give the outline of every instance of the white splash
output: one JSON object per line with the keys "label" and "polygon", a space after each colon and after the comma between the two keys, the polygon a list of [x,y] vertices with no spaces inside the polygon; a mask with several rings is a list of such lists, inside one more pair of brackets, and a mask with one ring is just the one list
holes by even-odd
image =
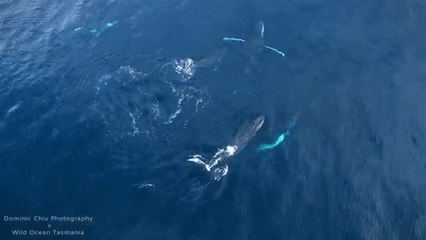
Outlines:
{"label": "white splash", "polygon": [[195,72],[195,65],[196,67],[194,60],[190,58],[187,58],[183,59],[177,59],[173,60],[173,65],[176,73],[177,73],[183,76],[184,80],[185,81],[193,77],[193,76]]}
{"label": "white splash", "polygon": [[237,146],[229,146],[229,145],[224,148],[219,149],[215,154],[213,157],[213,158],[209,163],[209,168],[215,167],[218,163],[222,161],[227,159],[235,154],[237,149]]}
{"label": "white splash", "polygon": [[230,155],[228,156],[233,156],[235,153],[237,149],[237,146],[227,146],[226,148],[226,152]]}
{"label": "white splash", "polygon": [[134,186],[138,187],[138,189],[150,188],[155,187],[155,185],[151,183],[140,183],[138,184],[134,184]]}
{"label": "white splash", "polygon": [[98,94],[102,86],[104,86],[108,85],[108,81],[111,79],[112,75],[110,74],[106,74],[104,75],[99,79],[97,84],[96,87],[96,93]]}
{"label": "white splash", "polygon": [[165,122],[165,124],[171,124],[182,112],[184,106],[188,106],[188,102],[192,100],[196,103],[194,105],[195,110],[193,111],[198,112],[200,108],[201,109],[204,108],[207,103],[206,101],[211,97],[204,90],[200,90],[192,87],[185,87],[180,89],[176,88],[173,84],[169,83],[170,86],[174,92],[179,98],[177,102],[176,110],[173,112]]}
{"label": "white splash", "polygon": [[136,77],[144,74],[141,72],[136,71],[134,68],[129,65],[125,65],[127,66],[120,66],[119,71],[118,69],[119,73],[127,73],[131,75],[133,77],[131,78],[136,78]]}
{"label": "white splash", "polygon": [[[167,125],[170,124],[181,124],[184,128],[189,122],[184,118],[184,115],[197,113],[208,104],[210,97],[204,89],[199,89],[191,86],[185,81],[193,76],[196,67],[194,61],[189,58],[177,58],[171,60],[155,69],[160,74],[147,74],[130,65],[124,65],[113,71],[102,75],[94,85],[96,96],[96,101],[94,105],[94,109],[99,112],[105,124],[110,126],[110,130],[120,136],[133,136],[143,134],[152,135],[159,124]],[[159,96],[157,90],[163,91],[165,88],[165,93],[173,102],[166,106]],[[158,77],[160,81],[150,81]]]}
{"label": "white splash", "polygon": [[130,119],[131,117],[132,123],[133,133],[130,135],[134,136],[138,134],[139,134],[140,130],[139,132],[139,129],[136,124],[136,119],[134,115],[132,114],[134,113],[129,113]]}
{"label": "white splash", "polygon": [[221,162],[227,159],[235,154],[237,150],[237,146],[226,146],[225,148],[221,148],[215,153],[213,157],[209,162],[210,163],[206,163],[205,164],[206,160],[203,156],[198,154],[191,156],[187,160],[187,161],[196,163],[202,165],[206,170],[210,172],[211,170]]}
{"label": "white splash", "polygon": [[176,110],[169,118],[166,123],[167,124],[171,124],[176,117],[182,112],[182,103],[185,98],[185,96],[181,96],[178,101]]}

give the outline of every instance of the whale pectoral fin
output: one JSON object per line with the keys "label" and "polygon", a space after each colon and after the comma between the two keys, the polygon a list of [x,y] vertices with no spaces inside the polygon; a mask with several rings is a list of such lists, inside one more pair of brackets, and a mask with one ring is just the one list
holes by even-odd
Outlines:
{"label": "whale pectoral fin", "polygon": [[283,57],[285,57],[285,53],[275,48],[269,46],[265,46],[266,49],[270,50]]}
{"label": "whale pectoral fin", "polygon": [[203,166],[208,165],[201,160],[197,158],[189,158],[191,159],[187,159],[187,161],[196,163],[201,165],[205,165]]}
{"label": "whale pectoral fin", "polygon": [[230,42],[232,41],[237,42],[246,42],[246,40],[240,38],[232,37],[225,37],[224,36],[223,41]]}
{"label": "whale pectoral fin", "polygon": [[187,161],[195,163],[201,165],[208,171],[210,171],[210,169],[209,165],[205,163],[202,159],[203,159],[201,155],[195,155],[191,157],[192,158],[187,159]]}

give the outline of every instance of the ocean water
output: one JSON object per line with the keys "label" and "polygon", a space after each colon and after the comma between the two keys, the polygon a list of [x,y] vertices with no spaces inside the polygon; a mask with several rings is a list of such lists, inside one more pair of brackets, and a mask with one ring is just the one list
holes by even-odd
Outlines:
{"label": "ocean water", "polygon": [[[418,0],[358,0],[342,1],[314,0],[234,0],[202,1],[198,0],[120,1],[79,0],[75,1],[19,0],[0,0],[0,232],[0,239],[266,239],[368,240],[426,239],[426,81],[426,2]],[[93,216],[93,222],[73,223],[66,222],[6,221],[4,216]],[[47,230],[52,229],[85,231],[83,236],[13,236],[12,229]],[[219,167],[219,177],[202,164]],[[209,164],[216,154],[224,157],[217,164]],[[271,149],[260,151],[261,144],[270,144]],[[237,38],[245,41],[224,41],[223,38]],[[272,47],[286,55],[282,55],[264,46]],[[192,157],[200,163],[187,161]]]}

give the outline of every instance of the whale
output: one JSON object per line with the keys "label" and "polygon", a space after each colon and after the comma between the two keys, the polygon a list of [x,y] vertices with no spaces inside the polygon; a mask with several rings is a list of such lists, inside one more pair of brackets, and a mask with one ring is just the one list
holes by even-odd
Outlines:
{"label": "whale", "polygon": [[213,173],[214,180],[218,181],[224,176],[228,173],[228,166],[226,163],[229,158],[234,156],[240,152],[246,147],[250,140],[254,138],[263,125],[265,118],[262,114],[253,120],[246,123],[241,126],[240,127],[235,135],[229,143],[225,147],[219,148],[210,160],[209,160],[200,154],[196,154],[189,157],[187,161],[195,163],[204,167],[205,170]]}
{"label": "whale", "polygon": [[237,37],[225,37],[224,36],[223,41],[228,42],[232,42],[245,43],[247,44],[250,51],[250,52],[254,53],[258,53],[264,51],[262,50],[267,50],[271,51],[281,57],[285,57],[286,56],[284,52],[277,49],[273,47],[266,45],[265,44],[264,37],[265,27],[264,22],[260,21],[255,25],[254,30],[254,34],[247,40]]}

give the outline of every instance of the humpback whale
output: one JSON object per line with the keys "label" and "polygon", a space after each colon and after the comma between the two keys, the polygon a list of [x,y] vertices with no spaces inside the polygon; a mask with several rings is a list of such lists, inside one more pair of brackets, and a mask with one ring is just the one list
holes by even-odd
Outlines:
{"label": "humpback whale", "polygon": [[282,57],[285,57],[285,53],[277,49],[270,46],[265,45],[264,40],[264,34],[265,28],[264,23],[261,21],[256,24],[255,28],[255,32],[257,32],[254,36],[254,37],[248,40],[236,37],[225,37],[224,36],[223,41],[228,42],[235,42],[248,43],[249,47],[255,51],[258,52],[264,49],[265,49],[269,50],[278,55]]}
{"label": "humpback whale", "polygon": [[201,165],[209,172],[213,172],[213,178],[218,181],[228,172],[228,167],[226,163],[226,160],[240,152],[249,142],[257,133],[264,123],[265,117],[261,115],[254,120],[241,126],[233,138],[228,145],[224,147],[217,150],[217,151],[209,161],[200,154],[193,155],[188,158],[187,161],[196,163]]}

